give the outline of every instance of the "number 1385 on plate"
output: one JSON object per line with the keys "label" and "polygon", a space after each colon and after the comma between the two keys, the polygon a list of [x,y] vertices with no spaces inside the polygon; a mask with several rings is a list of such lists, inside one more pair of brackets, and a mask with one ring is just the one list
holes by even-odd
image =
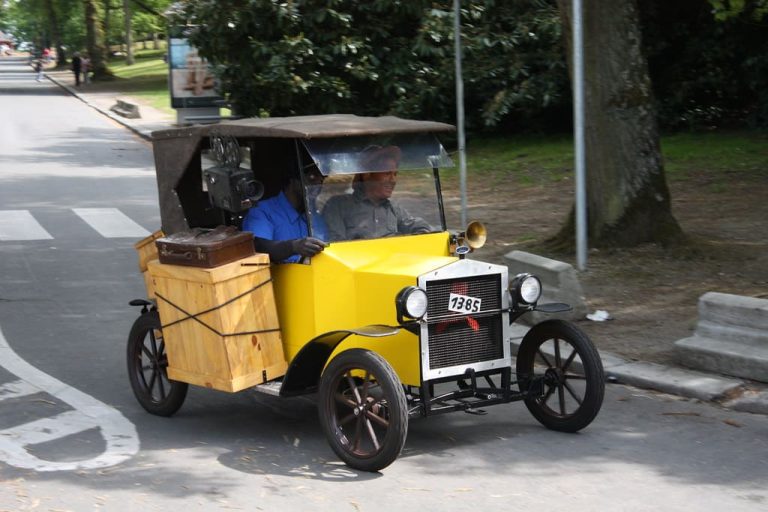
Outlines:
{"label": "number 1385 on plate", "polygon": [[449,297],[448,310],[460,313],[478,313],[481,309],[481,299],[469,296],[452,293],[450,293]]}

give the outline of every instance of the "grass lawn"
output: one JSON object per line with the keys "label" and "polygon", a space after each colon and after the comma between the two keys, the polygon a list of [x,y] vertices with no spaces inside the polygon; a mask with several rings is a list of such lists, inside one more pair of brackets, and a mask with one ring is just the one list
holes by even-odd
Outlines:
{"label": "grass lawn", "polygon": [[[716,183],[727,180],[733,173],[768,176],[768,133],[752,131],[715,131],[702,133],[680,133],[661,136],[661,145],[667,178],[671,181],[683,181],[691,177],[705,174]],[[467,164],[468,174],[480,175],[494,183],[513,178],[520,185],[540,185],[549,182],[556,182],[571,176],[574,165],[573,142],[570,135],[549,135],[545,136],[511,135],[507,137],[471,137],[468,142]],[[447,174],[458,173],[458,155],[452,154],[456,167]]]}
{"label": "grass lawn", "polygon": [[89,86],[90,90],[99,91],[114,91],[115,93],[129,95],[145,101],[153,107],[171,113],[175,112],[170,105],[170,100],[168,88],[168,66],[163,60],[164,50],[138,50],[134,52],[135,62],[132,66],[125,65],[125,57],[114,57],[110,59],[108,64],[110,69],[115,75],[115,79],[110,81],[94,82]]}

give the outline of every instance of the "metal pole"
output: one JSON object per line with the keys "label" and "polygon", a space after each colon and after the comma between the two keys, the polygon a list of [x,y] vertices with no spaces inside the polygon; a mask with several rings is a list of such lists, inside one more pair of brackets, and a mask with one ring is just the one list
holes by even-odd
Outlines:
{"label": "metal pole", "polygon": [[573,82],[574,118],[575,174],[576,197],[575,204],[576,252],[577,268],[581,271],[586,270],[587,260],[587,216],[586,193],[585,151],[584,108],[584,80],[582,0],[573,0],[572,5],[573,54]]}
{"label": "metal pole", "polygon": [[458,136],[459,172],[460,176],[461,224],[462,229],[467,226],[467,198],[466,175],[466,154],[464,125],[463,84],[461,54],[460,13],[460,0],[454,0],[454,30],[455,52],[456,111]]}

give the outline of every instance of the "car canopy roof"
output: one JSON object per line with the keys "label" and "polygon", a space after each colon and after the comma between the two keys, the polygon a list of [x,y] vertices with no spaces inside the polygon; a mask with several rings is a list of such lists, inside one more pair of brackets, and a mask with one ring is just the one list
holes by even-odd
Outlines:
{"label": "car canopy roof", "polygon": [[200,150],[208,147],[210,136],[231,136],[240,139],[261,140],[262,147],[266,146],[271,154],[270,160],[276,165],[284,158],[295,160],[295,150],[290,139],[303,141],[337,138],[351,138],[363,136],[391,136],[413,134],[447,133],[456,130],[452,125],[436,122],[401,119],[393,116],[365,117],[347,114],[322,115],[228,120],[213,124],[162,130],[153,132],[153,146],[161,214],[162,227],[167,235],[189,227],[202,226],[216,222],[209,213],[201,213],[208,205],[207,195],[201,188]]}
{"label": "car canopy roof", "polygon": [[451,132],[455,130],[454,126],[440,122],[409,120],[392,116],[372,117],[364,117],[348,114],[334,114],[330,115],[321,115],[267,118],[249,118],[237,120],[224,121],[215,124],[157,131],[152,133],[153,139],[205,137],[212,131],[218,135],[252,138],[297,138],[302,139],[325,138],[370,135],[386,135],[403,133],[420,133],[427,132],[438,133]]}

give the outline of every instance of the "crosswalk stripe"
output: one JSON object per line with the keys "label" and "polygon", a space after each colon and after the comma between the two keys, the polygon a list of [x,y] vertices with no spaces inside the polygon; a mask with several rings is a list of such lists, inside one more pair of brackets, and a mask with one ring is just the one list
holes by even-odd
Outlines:
{"label": "crosswalk stripe", "polygon": [[14,398],[36,394],[41,392],[41,390],[22,380],[17,380],[0,385],[0,401]]}
{"label": "crosswalk stripe", "polygon": [[76,208],[72,210],[94,229],[106,238],[141,238],[151,235],[148,231],[124,214],[119,210],[115,208]]}
{"label": "crosswalk stripe", "polygon": [[28,210],[0,210],[0,241],[44,240],[53,238],[37,221]]}
{"label": "crosswalk stripe", "polygon": [[18,445],[24,446],[43,443],[100,426],[81,412],[75,411],[68,411],[53,417],[44,418],[0,431],[0,437],[13,442]]}

